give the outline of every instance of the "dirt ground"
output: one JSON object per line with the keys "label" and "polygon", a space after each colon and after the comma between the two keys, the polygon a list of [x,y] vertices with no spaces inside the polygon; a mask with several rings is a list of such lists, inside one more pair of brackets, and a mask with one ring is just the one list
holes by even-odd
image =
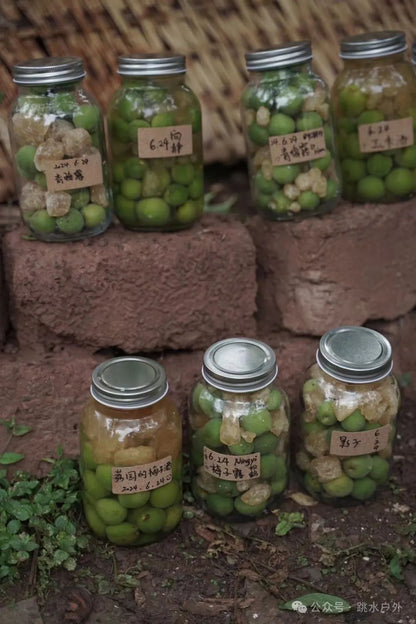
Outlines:
{"label": "dirt ground", "polygon": [[[35,595],[30,607],[41,612],[27,617],[30,624],[88,623],[93,624],[284,624],[329,622],[333,623],[416,624],[416,482],[414,469],[416,462],[416,404],[405,400],[400,417],[392,477],[388,486],[374,501],[348,508],[334,508],[321,504],[301,506],[290,497],[301,490],[294,479],[279,509],[283,511],[302,511],[305,519],[305,528],[294,528],[283,538],[274,534],[278,516],[272,514],[255,522],[227,525],[200,512],[193,504],[188,491],[184,517],[177,530],[162,542],[138,549],[109,547],[97,540],[92,540],[90,551],[81,558],[75,572],[56,571],[45,594],[41,597],[29,581],[29,570],[15,586],[0,588],[0,624],[27,624],[15,611],[6,612],[1,607]],[[312,592],[330,593],[346,600],[353,606],[348,613],[320,614],[311,606],[306,614],[280,610],[279,604]],[[226,198],[228,188],[237,188],[242,196],[248,192],[244,170],[230,169],[228,182],[220,190],[220,198]]]}

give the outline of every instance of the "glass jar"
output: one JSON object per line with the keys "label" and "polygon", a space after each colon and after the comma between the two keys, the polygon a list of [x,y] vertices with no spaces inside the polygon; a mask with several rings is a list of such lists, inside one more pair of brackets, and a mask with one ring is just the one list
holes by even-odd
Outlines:
{"label": "glass jar", "polygon": [[343,198],[357,202],[387,203],[404,200],[413,195],[416,189],[416,146],[414,142],[414,130],[416,123],[416,76],[411,64],[403,56],[407,47],[404,32],[384,31],[359,35],[342,40],[340,56],[344,61],[344,68],[335,80],[332,91],[332,98],[334,110],[334,121],[340,164]]}
{"label": "glass jar", "polygon": [[118,73],[122,76],[122,84],[113,97],[108,112],[108,119],[112,165],[112,180],[116,214],[125,227],[136,230],[177,230],[191,226],[203,213],[203,156],[201,110],[197,97],[183,81],[186,69],[184,56],[139,56],[120,57]]}
{"label": "glass jar", "polygon": [[289,409],[287,396],[274,381],[277,374],[276,358],[272,349],[260,341],[243,338],[230,338],[213,344],[204,354],[202,373],[203,380],[193,389],[190,405],[192,491],[198,503],[212,514],[230,521],[246,520],[258,516],[275,505],[277,496],[285,490],[288,479]]}
{"label": "glass jar", "polygon": [[23,220],[36,238],[46,241],[78,240],[99,234],[107,228],[112,219],[112,211],[104,130],[102,114],[94,98],[83,89],[82,82],[85,72],[82,59],[74,57],[54,57],[29,60],[14,66],[13,79],[19,86],[18,95],[12,105],[10,119],[10,130],[20,207]]}
{"label": "glass jar", "polygon": [[182,516],[182,492],[181,421],[175,403],[167,396],[168,386],[164,370],[158,363],[144,357],[122,357],[111,359],[97,366],[92,375],[91,396],[83,411],[80,432],[80,465],[82,481],[82,498],[87,523],[97,536],[118,545],[143,545],[163,538],[176,527]]}
{"label": "glass jar", "polygon": [[341,327],[328,332],[321,338],[315,364],[309,370],[302,394],[304,409],[297,432],[297,445],[296,462],[303,484],[311,495],[323,502],[337,504],[356,503],[370,499],[389,478],[392,460],[392,448],[396,430],[396,420],[400,403],[400,395],[397,381],[391,373],[392,367],[391,347],[387,339],[376,331],[361,327]]}
{"label": "glass jar", "polygon": [[328,211],[335,205],[339,193],[330,109],[329,91],[324,81],[311,70],[312,53],[310,41],[286,43],[273,49],[246,53],[246,67],[250,74],[250,81],[242,95],[242,116],[253,202],[257,210],[270,219],[283,220],[320,214]]}

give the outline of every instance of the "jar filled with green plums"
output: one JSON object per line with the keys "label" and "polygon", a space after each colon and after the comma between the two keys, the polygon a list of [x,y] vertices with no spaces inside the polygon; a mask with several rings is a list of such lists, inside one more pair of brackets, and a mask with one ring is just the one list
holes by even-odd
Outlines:
{"label": "jar filled with green plums", "polygon": [[13,80],[18,86],[18,94],[11,107],[10,120],[10,132],[20,208],[23,220],[34,237],[46,241],[58,241],[79,240],[102,233],[112,221],[112,204],[102,112],[96,101],[83,87],[82,82],[85,75],[83,61],[75,57],[50,57],[29,60],[15,65],[13,69]]}
{"label": "jar filled with green plums", "polygon": [[405,33],[398,31],[381,31],[361,34],[342,40],[340,55],[345,63],[333,86],[332,97],[334,109],[334,122],[339,155],[343,197],[353,202],[390,203],[405,200],[413,196],[416,190],[416,151],[415,138],[416,116],[416,75],[411,63],[405,59],[406,44]]}
{"label": "jar filled with green plums", "polygon": [[388,480],[391,471],[393,447],[396,430],[396,420],[400,404],[400,395],[397,381],[392,373],[392,353],[390,343],[382,334],[368,328],[347,326],[331,330],[321,338],[315,364],[308,371],[302,392],[303,410],[296,432],[296,464],[301,481],[309,493],[322,502],[341,505],[362,502],[372,498]]}
{"label": "jar filled with green plums", "polygon": [[250,80],[242,95],[242,117],[253,203],[258,212],[273,220],[284,220],[322,214],[328,211],[336,204],[338,196],[338,178],[332,128],[329,90],[322,78],[314,73],[311,66],[312,56],[311,44],[308,40],[284,44],[271,49],[246,53],[246,64]]}
{"label": "jar filled with green plums", "polygon": [[286,487],[288,479],[289,441],[289,406],[286,394],[276,383],[277,367],[275,354],[269,346],[259,341],[245,338],[229,338],[213,344],[204,354],[201,380],[194,388],[190,399],[189,416],[191,443],[191,455],[192,491],[198,504],[213,515],[231,521],[241,521],[257,517],[273,508]]}
{"label": "jar filled with green plums", "polygon": [[97,366],[92,375],[91,395],[82,413],[80,432],[80,466],[82,482],[82,499],[87,523],[96,536],[118,545],[134,546],[143,545],[162,539],[176,527],[182,516],[182,432],[180,416],[174,403],[168,394],[168,387],[164,369],[155,361],[141,357],[126,356],[108,360]]}
{"label": "jar filled with green plums", "polygon": [[113,97],[108,112],[108,122],[112,167],[112,183],[117,217],[124,226],[131,229],[145,231],[176,230],[189,227],[201,217],[203,210],[203,156],[201,111],[198,99],[184,81],[186,69],[185,57],[172,55],[136,55],[119,58],[118,71],[122,79],[122,84]]}

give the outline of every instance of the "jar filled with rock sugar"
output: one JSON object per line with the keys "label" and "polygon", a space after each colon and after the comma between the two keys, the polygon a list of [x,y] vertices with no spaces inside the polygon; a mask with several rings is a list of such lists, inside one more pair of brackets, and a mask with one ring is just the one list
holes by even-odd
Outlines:
{"label": "jar filled with rock sugar", "polygon": [[332,128],[329,90],[321,77],[314,73],[311,66],[312,52],[310,40],[283,44],[274,48],[246,53],[246,66],[251,78],[242,95],[242,118],[253,203],[258,212],[269,219],[278,220],[296,219],[326,213],[336,204],[339,192],[335,153]]}
{"label": "jar filled with rock sugar", "polygon": [[189,408],[191,453],[192,490],[197,502],[212,515],[231,521],[249,520],[269,511],[275,506],[279,496],[285,491],[288,479],[289,439],[289,406],[286,394],[276,383],[277,367],[275,354],[269,346],[259,341],[245,338],[230,338],[213,344],[204,354],[201,380],[192,391]]}
{"label": "jar filled with rock sugar", "polygon": [[372,498],[388,480],[390,474],[400,396],[398,384],[392,373],[392,351],[388,341],[382,334],[367,328],[346,326],[329,331],[321,338],[315,364],[310,368],[302,390],[303,410],[296,432],[296,464],[302,482],[309,493],[323,502],[342,505],[362,502]]}
{"label": "jar filled with rock sugar", "polygon": [[94,98],[83,89],[82,82],[85,72],[82,60],[75,57],[53,57],[29,60],[15,65],[13,69],[13,80],[18,86],[18,94],[12,106],[10,117],[10,131],[14,160],[19,203],[23,220],[34,237],[46,241],[60,241],[77,240],[99,234],[107,228],[112,218],[112,205],[109,181],[106,148],[102,113]]}

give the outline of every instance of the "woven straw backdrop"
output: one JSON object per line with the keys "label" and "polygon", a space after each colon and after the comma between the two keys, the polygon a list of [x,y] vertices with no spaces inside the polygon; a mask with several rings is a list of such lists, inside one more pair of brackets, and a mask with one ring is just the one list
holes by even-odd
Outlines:
{"label": "woven straw backdrop", "polygon": [[[338,56],[339,42],[344,36],[370,30],[397,29],[406,31],[409,46],[416,38],[416,0],[157,0],[0,0],[0,91],[4,94],[2,113],[4,119],[16,91],[11,79],[11,69],[14,63],[27,59],[48,55],[77,55],[84,58],[88,74],[85,84],[105,109],[119,81],[116,71],[117,56],[126,53],[143,53],[175,50],[186,54],[188,59],[188,82],[200,99],[204,115],[205,162],[230,162],[243,156],[244,148],[240,126],[239,98],[247,78],[244,65],[244,52],[250,49],[265,48],[287,41],[310,38],[313,44],[315,69],[331,84],[340,64]],[[13,195],[13,185],[4,122],[0,135],[0,201]]]}

